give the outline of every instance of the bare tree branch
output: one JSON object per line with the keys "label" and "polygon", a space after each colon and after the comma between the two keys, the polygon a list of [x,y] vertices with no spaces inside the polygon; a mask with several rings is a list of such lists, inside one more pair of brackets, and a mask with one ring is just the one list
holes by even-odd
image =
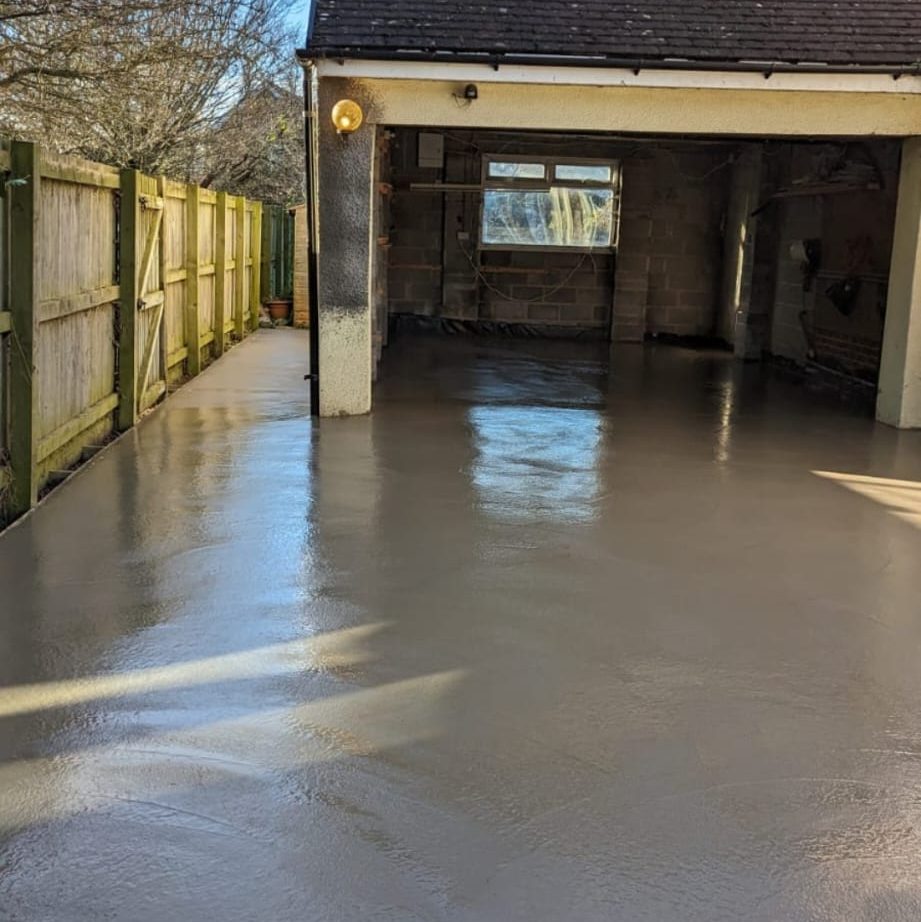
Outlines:
{"label": "bare tree branch", "polygon": [[285,28],[286,0],[0,0],[0,132],[36,139],[63,152],[190,181],[204,179],[210,186],[287,203],[302,198],[302,128],[295,67],[292,55],[295,39]]}

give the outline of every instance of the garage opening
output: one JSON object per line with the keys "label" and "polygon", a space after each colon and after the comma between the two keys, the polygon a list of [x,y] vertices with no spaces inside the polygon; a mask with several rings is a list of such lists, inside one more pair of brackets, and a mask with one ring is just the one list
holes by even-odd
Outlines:
{"label": "garage opening", "polygon": [[399,127],[378,132],[374,335],[376,361],[392,338],[419,331],[573,340],[593,344],[656,341],[720,349],[744,360],[765,360],[873,395],[878,380],[898,186],[900,142],[882,139],[801,141],[693,138],[650,138]]}

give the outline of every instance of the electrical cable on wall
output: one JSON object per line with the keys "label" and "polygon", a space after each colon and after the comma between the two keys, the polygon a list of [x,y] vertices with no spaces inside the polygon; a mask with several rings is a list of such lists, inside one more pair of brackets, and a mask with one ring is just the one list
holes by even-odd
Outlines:
{"label": "electrical cable on wall", "polygon": [[593,268],[596,268],[593,251],[584,252],[578,262],[562,281],[555,287],[535,298],[519,298],[510,295],[498,288],[489,281],[470,253],[463,245],[459,244],[459,248],[470,264],[476,276],[489,291],[506,300],[519,303],[536,303],[544,301],[564,288],[582,267],[589,258],[592,262]]}

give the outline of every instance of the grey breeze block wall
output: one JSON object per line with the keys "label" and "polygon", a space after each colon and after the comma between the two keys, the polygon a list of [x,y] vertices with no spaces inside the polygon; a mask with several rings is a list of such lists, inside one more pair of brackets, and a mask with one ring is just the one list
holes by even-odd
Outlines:
{"label": "grey breeze block wall", "polygon": [[[722,222],[727,199],[731,146],[662,144],[577,137],[453,131],[447,134],[444,169],[422,169],[417,166],[418,130],[395,129],[390,146],[392,197],[388,280],[390,312],[514,324],[532,324],[566,330],[589,330],[605,336],[612,327],[616,339],[639,340],[647,334],[703,335],[713,333],[719,294],[722,253]],[[478,193],[410,191],[410,183],[479,183],[483,153],[560,156],[620,160],[623,183],[619,252],[589,255],[540,251],[483,251],[479,256],[481,281],[470,262],[477,260],[480,201]]]}

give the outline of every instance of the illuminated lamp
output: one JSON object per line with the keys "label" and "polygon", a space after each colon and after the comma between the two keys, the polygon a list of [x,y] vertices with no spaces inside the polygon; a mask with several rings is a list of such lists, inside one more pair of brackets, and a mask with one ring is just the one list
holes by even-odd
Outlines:
{"label": "illuminated lamp", "polygon": [[358,130],[362,124],[364,117],[363,112],[359,104],[352,100],[344,99],[336,103],[333,108],[331,114],[333,124],[338,134],[343,135],[348,135]]}

